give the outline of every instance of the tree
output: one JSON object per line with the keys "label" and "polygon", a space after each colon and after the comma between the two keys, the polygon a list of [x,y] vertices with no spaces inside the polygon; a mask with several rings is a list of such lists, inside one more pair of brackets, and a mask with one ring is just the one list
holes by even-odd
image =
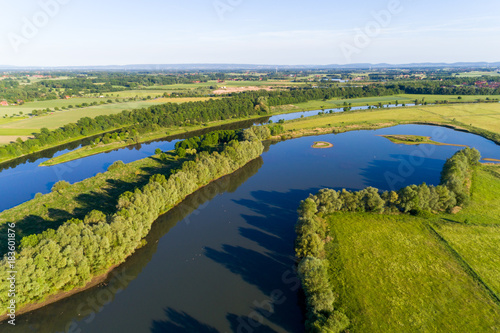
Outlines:
{"label": "tree", "polygon": [[184,158],[186,155],[186,150],[184,148],[180,147],[178,147],[175,151],[176,155],[180,158]]}
{"label": "tree", "polygon": [[313,199],[311,198],[307,198],[300,203],[298,211],[299,215],[306,219],[312,218],[318,211],[317,206]]}

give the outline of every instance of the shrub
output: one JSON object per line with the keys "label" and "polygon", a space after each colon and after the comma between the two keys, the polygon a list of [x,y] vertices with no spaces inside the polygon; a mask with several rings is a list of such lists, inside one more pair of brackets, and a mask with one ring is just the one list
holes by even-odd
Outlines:
{"label": "shrub", "polygon": [[67,181],[62,180],[64,181],[60,181],[54,184],[51,190],[53,192],[58,192],[60,193],[65,189],[71,186],[70,185]]}
{"label": "shrub", "polygon": [[107,171],[111,171],[119,169],[124,167],[125,165],[125,163],[123,161],[119,160],[117,161],[116,161],[108,167]]}

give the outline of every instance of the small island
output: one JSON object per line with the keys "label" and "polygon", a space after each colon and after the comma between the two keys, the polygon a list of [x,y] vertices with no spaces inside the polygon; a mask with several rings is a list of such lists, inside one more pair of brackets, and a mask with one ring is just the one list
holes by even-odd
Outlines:
{"label": "small island", "polygon": [[431,140],[431,137],[412,135],[379,135],[388,139],[392,142],[396,144],[416,145],[423,144],[441,145],[441,146],[445,145],[450,146],[469,147],[465,145],[455,144],[444,143],[438,142]]}
{"label": "small island", "polygon": [[332,148],[333,146],[334,145],[328,142],[322,141],[317,141],[319,142],[314,142],[314,145],[313,143],[312,148],[321,149]]}
{"label": "small island", "polygon": [[484,161],[495,162],[500,162],[500,159],[488,158],[483,158]]}

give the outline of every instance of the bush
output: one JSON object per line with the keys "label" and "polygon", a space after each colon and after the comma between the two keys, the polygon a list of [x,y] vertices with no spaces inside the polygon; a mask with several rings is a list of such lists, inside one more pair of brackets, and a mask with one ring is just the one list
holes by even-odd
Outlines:
{"label": "bush", "polygon": [[119,169],[124,167],[125,165],[125,163],[123,161],[119,160],[117,161],[116,161],[108,167],[107,171],[111,171]]}
{"label": "bush", "polygon": [[56,183],[55,183],[52,188],[51,191],[54,192],[58,192],[60,193],[65,189],[71,186],[70,185],[67,181],[60,181]]}

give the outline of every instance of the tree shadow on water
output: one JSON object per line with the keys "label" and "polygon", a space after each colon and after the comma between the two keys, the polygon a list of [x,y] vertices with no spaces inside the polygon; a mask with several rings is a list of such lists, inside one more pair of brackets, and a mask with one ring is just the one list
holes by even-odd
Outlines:
{"label": "tree shadow on water", "polygon": [[206,324],[200,322],[196,319],[185,312],[177,311],[171,308],[165,309],[165,313],[168,319],[161,321],[154,320],[150,329],[151,333],[220,333],[217,329]]}
{"label": "tree shadow on water", "polygon": [[421,158],[419,157],[411,158],[405,155],[390,154],[391,160],[373,160],[368,163],[367,167],[361,170],[361,175],[365,184],[383,190],[398,190],[410,184],[421,184],[425,179],[428,184],[438,185],[440,181],[440,174],[445,162],[444,160],[429,157]]}
{"label": "tree shadow on water", "polygon": [[293,228],[297,219],[297,209],[300,201],[306,199],[309,195],[317,192],[320,188],[311,188],[304,190],[291,189],[287,192],[265,191],[255,191],[251,193],[253,199],[247,199],[235,200],[234,202],[247,208],[253,211],[255,215],[242,215],[248,224],[261,230],[271,234],[281,239],[286,239],[291,236],[295,238]]}

